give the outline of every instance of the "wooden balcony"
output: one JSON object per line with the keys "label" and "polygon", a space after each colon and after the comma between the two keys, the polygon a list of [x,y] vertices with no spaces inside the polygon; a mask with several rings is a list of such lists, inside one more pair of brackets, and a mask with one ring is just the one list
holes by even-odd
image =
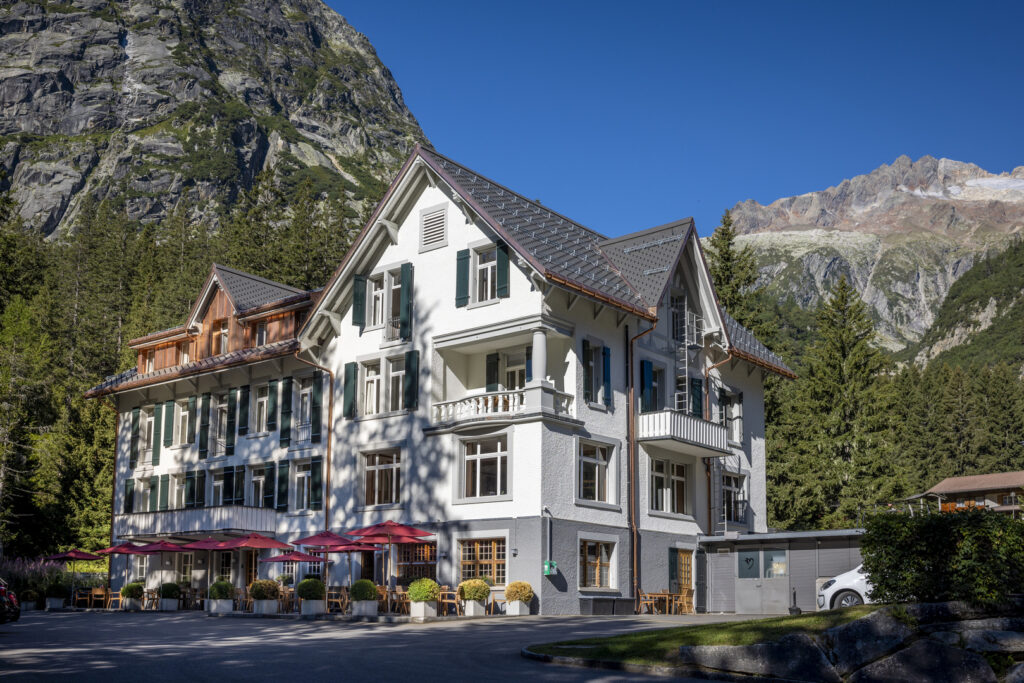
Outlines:
{"label": "wooden balcony", "polygon": [[272,508],[241,506],[217,506],[197,508],[175,509],[152,512],[140,512],[114,515],[114,536],[120,538],[181,536],[201,536],[228,531],[258,532],[265,534],[275,534],[277,527],[277,512]]}
{"label": "wooden balcony", "polygon": [[637,427],[637,437],[639,441],[654,442],[658,445],[669,449],[706,457],[711,457],[730,454],[726,428],[720,424],[707,421],[684,412],[673,410],[643,413],[638,416]]}

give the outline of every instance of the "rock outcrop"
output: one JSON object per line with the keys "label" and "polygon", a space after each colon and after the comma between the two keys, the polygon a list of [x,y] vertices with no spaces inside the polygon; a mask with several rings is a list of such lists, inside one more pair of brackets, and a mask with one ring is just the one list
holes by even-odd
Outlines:
{"label": "rock outcrop", "polygon": [[181,204],[197,219],[211,220],[262,172],[269,169],[292,182],[308,178],[320,191],[345,194],[354,212],[379,193],[414,143],[425,139],[391,75],[366,38],[318,0],[169,0],[74,0],[62,2],[36,1],[0,6],[0,161],[24,219],[48,235],[72,222],[85,197],[121,199],[129,216],[144,220],[159,219]]}

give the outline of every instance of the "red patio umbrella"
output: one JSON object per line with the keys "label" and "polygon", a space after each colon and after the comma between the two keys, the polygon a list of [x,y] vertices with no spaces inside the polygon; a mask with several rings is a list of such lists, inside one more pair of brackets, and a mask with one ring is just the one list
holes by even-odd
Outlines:
{"label": "red patio umbrella", "polygon": [[223,542],[221,549],[237,549],[241,548],[260,549],[268,548],[289,550],[292,547],[288,544],[256,533],[251,533],[243,537],[228,540]]}
{"label": "red patio umbrella", "polygon": [[165,540],[161,540],[156,542],[137,547],[137,549],[147,553],[170,552],[183,552],[187,550],[181,545],[171,543]]}
{"label": "red patio umbrella", "polygon": [[299,539],[291,542],[292,545],[299,546],[316,546],[320,547],[347,544],[351,542],[351,539],[332,532],[328,530],[326,530],[312,536]]}
{"label": "red patio umbrella", "polygon": [[207,577],[207,589],[209,590],[211,584],[212,572],[212,550],[218,550],[223,548],[226,541],[216,539],[211,536],[206,537],[208,538],[188,543],[181,547],[192,550],[207,550],[207,567],[206,571]]}
{"label": "red patio umbrella", "polygon": [[[126,542],[106,548],[97,551],[97,554],[108,555],[120,554],[121,555],[147,555],[154,554],[150,551],[139,550],[142,547],[127,541]],[[126,563],[125,574],[125,585],[128,581],[129,567]]]}
{"label": "red patio umbrella", "polygon": [[341,545],[333,546],[328,546],[325,551],[327,553],[344,553],[348,555],[349,583],[349,589],[351,589],[352,583],[352,553],[355,552],[382,550],[382,546],[364,542],[352,542]]}
{"label": "red patio umbrella", "polygon": [[325,563],[330,561],[326,558],[296,551],[291,552],[272,557],[260,559],[259,562],[287,562],[291,561],[296,562],[320,562]]}
{"label": "red patio umbrella", "polygon": [[[419,537],[433,536],[434,533],[389,520],[346,533],[347,535],[359,537],[360,541],[386,543],[388,547],[388,569],[387,586],[391,588],[393,569],[393,544],[422,543]],[[387,605],[390,611],[390,595]]]}
{"label": "red patio umbrella", "polygon": [[94,554],[74,548],[64,552],[45,557],[46,560],[71,562],[73,575],[72,582],[72,589],[71,596],[73,602],[74,598],[76,579],[76,574],[74,562],[78,560],[102,560],[102,556]]}

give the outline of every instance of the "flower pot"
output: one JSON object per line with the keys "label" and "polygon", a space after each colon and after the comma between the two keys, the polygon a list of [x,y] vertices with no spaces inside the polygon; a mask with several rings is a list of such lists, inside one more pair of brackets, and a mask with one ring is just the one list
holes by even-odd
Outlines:
{"label": "flower pot", "polygon": [[140,611],[142,608],[142,603],[141,599],[127,598],[122,598],[122,609],[125,611]]}
{"label": "flower pot", "polygon": [[254,607],[253,610],[254,614],[265,615],[270,615],[277,614],[278,610],[278,602],[275,598],[268,600],[254,600],[253,603]]}
{"label": "flower pot", "polygon": [[229,599],[211,599],[206,601],[207,609],[209,613],[231,613],[233,610],[233,600]]}
{"label": "flower pot", "polygon": [[475,617],[486,616],[486,606],[484,602],[479,600],[464,600],[464,615],[470,617]]}
{"label": "flower pot", "polygon": [[64,608],[64,599],[62,598],[46,597],[46,610],[58,610]]}
{"label": "flower pot", "polygon": [[177,598],[161,598],[159,602],[159,607],[160,611],[177,611],[179,602]]}
{"label": "flower pot", "polygon": [[352,616],[375,617],[378,613],[378,602],[375,600],[363,600],[361,601],[352,601]]}
{"label": "flower pot", "polygon": [[524,616],[530,614],[530,607],[529,603],[517,600],[518,601],[511,601],[506,603],[506,614],[513,616]]}
{"label": "flower pot", "polygon": [[312,616],[324,614],[326,613],[326,600],[309,600],[303,599],[301,603],[301,614],[304,616]]}
{"label": "flower pot", "polygon": [[414,601],[410,605],[410,615],[414,621],[421,622],[428,618],[433,618],[437,616],[437,601],[426,601],[422,602]]}

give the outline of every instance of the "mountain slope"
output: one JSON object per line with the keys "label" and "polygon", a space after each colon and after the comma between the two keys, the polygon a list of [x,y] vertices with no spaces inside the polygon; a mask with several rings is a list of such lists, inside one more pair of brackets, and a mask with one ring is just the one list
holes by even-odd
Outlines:
{"label": "mountain slope", "polygon": [[129,218],[159,220],[181,202],[195,219],[210,221],[262,172],[269,169],[292,184],[306,177],[320,190],[347,197],[352,212],[361,209],[365,198],[375,198],[415,141],[425,139],[391,75],[366,39],[319,0],[172,0],[74,0],[62,3],[39,0],[0,7],[0,159],[24,219],[47,234],[71,223],[85,196],[122,199]]}
{"label": "mountain slope", "polygon": [[854,283],[871,309],[883,345],[896,351],[920,340],[934,322],[935,314],[953,283],[971,268],[980,255],[1003,250],[1024,227],[1024,166],[1008,174],[994,175],[972,164],[926,156],[915,162],[905,157],[822,191],[781,199],[765,206],[748,199],[731,209],[740,244],[751,244],[757,256],[763,282],[778,299],[792,298],[803,307],[814,306],[842,274]]}

